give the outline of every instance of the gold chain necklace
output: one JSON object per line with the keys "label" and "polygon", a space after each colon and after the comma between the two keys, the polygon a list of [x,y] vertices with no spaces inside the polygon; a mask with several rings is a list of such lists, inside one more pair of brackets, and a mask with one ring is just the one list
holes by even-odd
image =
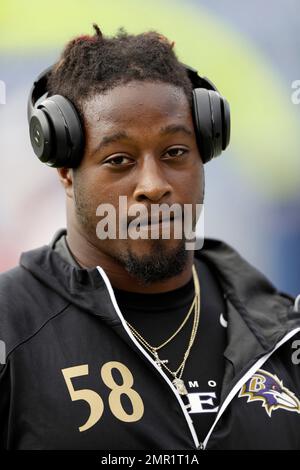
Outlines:
{"label": "gold chain necklace", "polygon": [[161,345],[154,347],[149,344],[137,331],[128,321],[127,323],[130,328],[139,338],[147,346],[151,349],[155,351],[157,351],[169,343],[181,330],[190,317],[194,307],[196,299],[196,296],[195,296],[192,303],[188,313],[186,317],[182,323],[178,328],[171,336],[171,337],[164,341]]}
{"label": "gold chain necklace", "polygon": [[[151,346],[133,326],[128,322],[126,322],[134,335],[141,343],[155,358],[156,363],[159,367],[163,367],[175,378],[172,382],[175,386],[179,394],[186,395],[187,391],[182,377],[186,362],[188,358],[195,339],[199,323],[200,315],[200,286],[196,270],[193,264],[192,268],[195,291],[194,299],[185,319],[176,331],[165,341],[160,345],[156,347]],[[187,350],[185,351],[183,359],[176,371],[172,371],[166,366],[167,360],[161,360],[158,355],[157,351],[170,342],[181,330],[189,318],[194,307],[195,307],[193,326]]]}

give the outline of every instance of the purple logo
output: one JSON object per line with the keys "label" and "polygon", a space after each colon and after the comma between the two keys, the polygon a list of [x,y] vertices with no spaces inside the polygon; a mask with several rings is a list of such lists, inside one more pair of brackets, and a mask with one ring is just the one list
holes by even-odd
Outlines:
{"label": "purple logo", "polygon": [[282,409],[295,412],[300,413],[300,402],[293,392],[292,392],[284,386],[282,381],[276,376],[264,370],[259,369],[243,386],[239,393],[238,397],[246,397],[248,398],[247,402],[258,401],[262,401],[262,406],[270,418],[273,410]]}

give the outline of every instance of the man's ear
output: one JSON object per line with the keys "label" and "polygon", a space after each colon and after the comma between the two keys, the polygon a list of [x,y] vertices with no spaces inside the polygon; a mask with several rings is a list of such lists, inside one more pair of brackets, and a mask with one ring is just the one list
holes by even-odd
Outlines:
{"label": "man's ear", "polygon": [[72,168],[62,167],[64,168],[57,168],[57,173],[58,171],[59,178],[65,189],[66,194],[67,196],[72,198],[73,196],[73,173]]}

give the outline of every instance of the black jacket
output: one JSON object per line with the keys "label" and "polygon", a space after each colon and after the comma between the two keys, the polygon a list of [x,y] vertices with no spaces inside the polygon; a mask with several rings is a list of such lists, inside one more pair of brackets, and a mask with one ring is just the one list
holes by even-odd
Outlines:
{"label": "black jacket", "polygon": [[215,421],[204,442],[199,443],[191,418],[181,398],[168,378],[131,334],[117,305],[111,284],[101,268],[78,269],[65,262],[49,245],[21,254],[20,265],[0,275],[0,338],[6,345],[6,363],[0,366],[0,447],[7,449],[159,449],[172,450],[205,448],[210,449],[300,449],[300,316],[295,312],[293,299],[286,294],[278,292],[270,282],[228,245],[218,240],[206,239],[201,255],[213,267],[225,292],[228,316],[228,344],[224,353],[226,364],[222,388],[220,408]]}

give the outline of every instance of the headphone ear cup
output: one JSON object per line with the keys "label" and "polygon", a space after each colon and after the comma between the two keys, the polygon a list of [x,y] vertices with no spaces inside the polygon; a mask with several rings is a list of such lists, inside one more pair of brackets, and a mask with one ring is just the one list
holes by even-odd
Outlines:
{"label": "headphone ear cup", "polygon": [[32,145],[35,153],[41,161],[52,167],[76,167],[80,162],[84,147],[84,137],[81,122],[77,111],[74,105],[68,100],[62,96],[58,95],[54,95],[47,98],[40,103],[34,111],[30,120],[30,136]]}
{"label": "headphone ear cup", "polygon": [[209,91],[210,102],[211,106],[211,116],[213,132],[212,133],[212,137],[213,157],[216,157],[220,155],[222,151],[223,135],[223,128],[222,121],[223,123],[222,108],[222,99],[218,92],[213,91]]}
{"label": "headphone ear cup", "polygon": [[64,118],[62,112],[53,98],[51,97],[44,100],[39,106],[39,107],[48,117],[52,132],[53,138],[51,142],[51,154],[46,162],[49,166],[54,167],[61,166],[61,162],[65,161],[68,154],[70,152],[68,144],[69,140],[68,136],[68,132]]}
{"label": "headphone ear cup", "polygon": [[54,95],[48,99],[50,99],[55,102],[62,116],[67,136],[67,148],[65,153],[58,158],[55,166],[75,167],[79,165],[84,149],[84,133],[78,111],[70,100],[60,95]]}
{"label": "headphone ear cup", "polygon": [[218,92],[199,88],[195,88],[193,91],[193,114],[197,140],[200,153],[204,164],[211,160],[211,159],[220,155],[222,151],[226,149],[230,140],[230,109],[227,100],[221,96]]}
{"label": "headphone ear cup", "polygon": [[193,116],[197,142],[201,158],[202,158],[203,164],[207,163],[213,156],[214,152],[213,151],[212,141],[213,131],[213,125],[211,117],[211,109],[210,98],[208,90],[201,88],[195,88],[192,93],[193,101]]}

